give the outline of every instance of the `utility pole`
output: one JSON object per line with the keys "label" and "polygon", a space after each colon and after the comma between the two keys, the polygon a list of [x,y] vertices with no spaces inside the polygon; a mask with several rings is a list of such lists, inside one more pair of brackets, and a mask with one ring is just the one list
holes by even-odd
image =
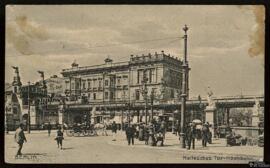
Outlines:
{"label": "utility pole", "polygon": [[28,83],[28,120],[27,125],[28,133],[32,132],[30,130],[30,124],[31,126],[30,119],[30,80]]}
{"label": "utility pole", "polygon": [[154,95],[155,93],[153,88],[152,87],[151,94],[151,98],[150,96],[151,100],[151,123],[153,120],[153,115],[154,117],[153,109]]}
{"label": "utility pole", "polygon": [[180,142],[181,148],[185,148],[185,135],[184,131],[185,129],[184,127],[186,126],[185,121],[186,106],[187,90],[188,86],[187,88],[188,73],[189,69],[187,59],[187,35],[188,27],[185,25],[183,29],[184,33],[185,31],[184,40],[184,55],[182,69],[182,86],[181,103],[181,119],[180,124],[181,122],[180,135]]}
{"label": "utility pole", "polygon": [[145,123],[147,126],[147,122],[148,110],[147,108],[148,104],[148,100],[147,95],[148,91],[147,86],[147,80],[148,80],[146,76],[146,71],[145,69],[143,73],[143,77],[142,84],[143,86],[141,91],[145,101]]}

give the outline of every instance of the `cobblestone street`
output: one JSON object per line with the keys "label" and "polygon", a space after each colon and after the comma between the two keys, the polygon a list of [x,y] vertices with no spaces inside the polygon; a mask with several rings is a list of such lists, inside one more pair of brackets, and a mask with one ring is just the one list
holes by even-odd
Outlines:
{"label": "cobblestone street", "polygon": [[123,133],[119,132],[118,131],[117,140],[112,142],[112,136],[80,137],[69,137],[65,136],[63,150],[58,149],[54,139],[55,135],[54,130],[49,138],[45,132],[33,131],[30,135],[26,134],[28,142],[24,144],[22,152],[23,153],[22,157],[15,159],[15,157],[17,146],[13,138],[13,132],[5,136],[5,161],[9,163],[218,163],[248,163],[249,160],[257,160],[263,157],[263,148],[255,146],[247,146],[225,147],[225,140],[214,140],[212,145],[204,149],[201,146],[201,141],[196,142],[196,149],[188,151],[188,150],[179,148],[179,142],[176,136],[169,133],[166,134],[166,139],[164,147],[158,147],[145,146],[143,142],[135,140],[135,146],[128,146]]}

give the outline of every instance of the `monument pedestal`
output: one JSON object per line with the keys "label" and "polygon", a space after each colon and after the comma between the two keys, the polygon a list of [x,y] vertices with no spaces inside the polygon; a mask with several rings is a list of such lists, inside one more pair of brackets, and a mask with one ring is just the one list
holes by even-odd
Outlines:
{"label": "monument pedestal", "polygon": [[61,124],[62,126],[63,122],[63,113],[64,109],[63,105],[60,105],[58,111],[58,124]]}
{"label": "monument pedestal", "polygon": [[30,123],[31,125],[35,125],[37,124],[36,120],[37,118],[36,115],[37,117],[36,112],[36,107],[31,105],[30,108]]}
{"label": "monument pedestal", "polygon": [[206,107],[205,112],[205,122],[207,122],[212,126],[210,127],[209,128],[209,129],[212,135],[212,141],[214,137],[214,114],[216,110],[216,108],[214,107]]}

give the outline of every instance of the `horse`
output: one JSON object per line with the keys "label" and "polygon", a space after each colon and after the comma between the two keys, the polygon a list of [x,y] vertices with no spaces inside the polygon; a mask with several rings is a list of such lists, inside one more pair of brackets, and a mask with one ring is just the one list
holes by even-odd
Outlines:
{"label": "horse", "polygon": [[106,129],[107,129],[107,124],[105,123],[98,123],[94,125],[94,130],[95,128],[96,132],[98,132],[102,131],[102,135],[108,136]]}

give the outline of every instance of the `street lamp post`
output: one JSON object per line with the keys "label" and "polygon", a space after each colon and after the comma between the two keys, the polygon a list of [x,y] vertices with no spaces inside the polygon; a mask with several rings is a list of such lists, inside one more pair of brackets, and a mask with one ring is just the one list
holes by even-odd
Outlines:
{"label": "street lamp post", "polygon": [[180,138],[180,142],[181,148],[185,148],[185,132],[184,134],[185,120],[186,107],[187,89],[188,71],[189,69],[187,59],[187,35],[188,27],[185,25],[183,29],[184,33],[185,31],[184,40],[184,55],[182,68],[183,72],[182,73],[182,86],[181,103],[181,119]]}
{"label": "street lamp post", "polygon": [[30,80],[28,83],[28,118],[27,125],[28,133],[32,132],[30,130],[30,124],[31,126],[30,119]]}
{"label": "street lamp post", "polygon": [[152,87],[151,93],[151,97],[150,95],[151,101],[151,121],[153,121],[154,111],[153,113],[153,108],[154,96],[155,92],[153,88]]}
{"label": "street lamp post", "polygon": [[147,108],[148,104],[148,100],[147,95],[148,91],[147,86],[147,80],[148,80],[146,76],[146,70],[144,70],[143,75],[142,86],[141,90],[143,97],[145,101],[145,123],[147,126],[147,122],[148,110]]}

